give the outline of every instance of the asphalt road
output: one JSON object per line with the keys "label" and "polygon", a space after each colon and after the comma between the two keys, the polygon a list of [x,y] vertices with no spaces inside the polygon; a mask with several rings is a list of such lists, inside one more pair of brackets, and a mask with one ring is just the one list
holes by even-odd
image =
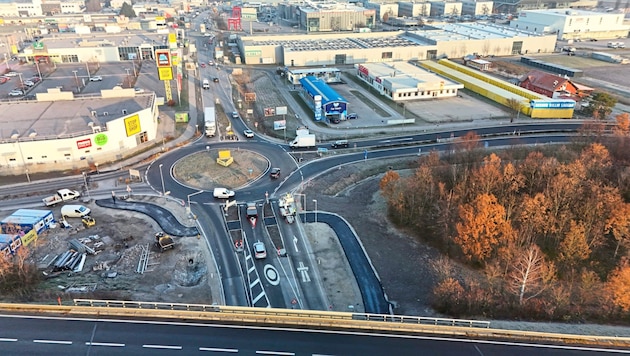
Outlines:
{"label": "asphalt road", "polygon": [[396,335],[384,333],[374,333],[245,326],[162,321],[116,320],[81,319],[0,315],[0,347],[5,355],[184,355],[208,354],[275,355],[389,355],[442,355],[457,356],[482,355],[486,356],[501,355],[522,356],[539,355],[572,356],[612,354],[630,354],[627,350],[495,341],[418,335]]}

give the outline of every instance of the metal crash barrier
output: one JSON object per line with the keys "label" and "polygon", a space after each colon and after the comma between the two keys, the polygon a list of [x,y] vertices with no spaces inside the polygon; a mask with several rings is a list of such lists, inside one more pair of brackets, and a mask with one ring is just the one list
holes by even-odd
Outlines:
{"label": "metal crash barrier", "polygon": [[75,299],[72,305],[49,305],[0,303],[0,309],[9,312],[28,314],[45,314],[81,317],[105,316],[127,318],[132,317],[141,320],[160,319],[174,319],[190,322],[217,322],[236,323],[244,325],[260,325],[304,328],[384,332],[411,334],[428,334],[476,339],[508,339],[529,342],[549,342],[570,345],[597,345],[607,347],[613,346],[630,348],[630,337],[582,335],[495,329],[490,328],[490,322],[470,320],[356,313],[283,309],[240,307],[213,305],[178,303],[161,303],[129,301]]}

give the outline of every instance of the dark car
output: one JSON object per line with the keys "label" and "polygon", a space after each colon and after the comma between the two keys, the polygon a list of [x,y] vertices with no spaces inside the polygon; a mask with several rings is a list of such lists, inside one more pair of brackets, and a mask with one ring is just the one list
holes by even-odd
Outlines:
{"label": "dark car", "polygon": [[345,148],[349,147],[349,143],[348,140],[340,140],[336,141],[331,144],[332,148]]}
{"label": "dark car", "polygon": [[280,177],[281,173],[281,172],[280,168],[272,168],[270,171],[270,178],[274,179],[278,179]]}
{"label": "dark car", "polygon": [[219,78],[218,77],[214,77],[213,80],[213,82],[218,83],[219,82]]}
{"label": "dark car", "polygon": [[347,119],[351,120],[353,119],[357,119],[358,117],[359,116],[355,113],[351,113],[347,115]]}

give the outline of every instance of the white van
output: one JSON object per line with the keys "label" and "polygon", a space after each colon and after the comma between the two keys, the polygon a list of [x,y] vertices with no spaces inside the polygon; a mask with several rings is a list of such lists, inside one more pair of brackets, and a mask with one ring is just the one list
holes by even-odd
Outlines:
{"label": "white van", "polygon": [[235,196],[235,192],[230,190],[226,188],[215,188],[213,192],[213,196],[218,199],[228,199]]}
{"label": "white van", "polygon": [[62,217],[67,218],[67,217],[76,218],[80,218],[88,215],[92,212],[91,211],[90,209],[82,205],[64,205],[61,209],[61,213]]}
{"label": "white van", "polygon": [[209,89],[210,86],[209,81],[208,79],[203,79],[202,86],[203,89]]}

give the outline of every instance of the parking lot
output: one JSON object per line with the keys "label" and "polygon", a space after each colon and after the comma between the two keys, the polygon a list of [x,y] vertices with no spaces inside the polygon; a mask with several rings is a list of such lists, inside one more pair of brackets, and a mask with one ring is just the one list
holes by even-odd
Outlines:
{"label": "parking lot", "polygon": [[[125,88],[136,87],[140,91],[148,90],[152,91],[156,90],[164,95],[164,86],[159,82],[154,64],[149,61],[145,61],[142,66],[138,65],[134,68],[134,63],[128,62],[122,63],[107,63],[103,64],[93,63],[75,63],[53,64],[41,63],[37,65],[33,64],[21,64],[15,61],[8,64],[8,71],[15,72],[2,83],[0,83],[0,101],[26,100],[34,98],[36,93],[46,93],[49,89],[58,88],[64,91],[71,91],[77,94],[97,94],[104,89],[111,89],[117,86]],[[21,88],[25,91],[24,95],[9,95],[10,91]],[[6,71],[6,69],[0,67],[0,71]],[[43,80],[39,81],[40,75]]]}

